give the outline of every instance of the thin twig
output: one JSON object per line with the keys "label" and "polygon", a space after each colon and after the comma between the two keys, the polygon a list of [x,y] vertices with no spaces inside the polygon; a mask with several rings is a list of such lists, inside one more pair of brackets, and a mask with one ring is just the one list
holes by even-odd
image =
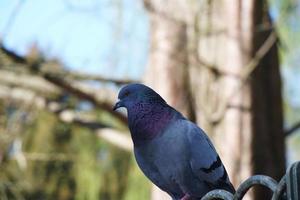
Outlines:
{"label": "thin twig", "polygon": [[3,31],[2,38],[5,38],[9,31],[16,18],[18,13],[19,13],[20,10],[23,5],[24,2],[25,4],[25,1],[21,0],[19,0],[17,4],[13,9],[9,17],[8,18],[7,22],[5,23]]}
{"label": "thin twig", "polygon": [[299,128],[300,130],[300,121],[296,123],[292,126],[286,130],[283,132],[285,132],[285,136],[289,136],[293,133],[297,131]]}
{"label": "thin twig", "polygon": [[231,94],[226,98],[222,102],[217,111],[208,116],[208,120],[212,122],[212,123],[216,123],[220,121],[224,116],[226,112],[226,110],[229,105],[230,100],[238,93],[239,93],[241,89],[245,84],[248,79],[248,78],[258,65],[259,63],[263,58],[270,50],[276,42],[277,40],[276,32],[272,31],[266,40],[258,50],[255,55],[245,67],[242,72],[240,76],[241,80],[239,84],[236,88],[237,89],[233,90]]}
{"label": "thin twig", "polygon": [[139,80],[125,79],[118,79],[106,77],[104,77],[100,75],[88,74],[80,72],[70,71],[65,70],[61,69],[61,70],[56,72],[54,71],[46,71],[43,73],[51,74],[52,76],[61,77],[67,78],[73,80],[79,80],[79,81],[83,80],[94,81],[113,83],[117,85],[122,85],[131,83],[135,83],[139,82]]}
{"label": "thin twig", "polygon": [[[39,60],[39,63],[28,63],[25,57],[20,56],[18,55],[13,51],[6,48],[2,45],[0,43],[0,50],[7,56],[11,58],[14,62],[24,64],[30,65],[34,64],[35,65],[39,65],[39,69],[38,69],[40,73],[49,74],[49,75],[63,78],[67,78],[77,80],[87,80],[111,83],[118,85],[120,85],[132,83],[136,83],[140,82],[139,80],[127,79],[118,79],[114,78],[104,77],[100,75],[90,74],[80,72],[65,70],[60,64],[59,69],[60,70],[44,69],[43,65],[47,65],[47,61],[43,59]],[[2,67],[0,68],[5,68],[6,70],[10,70],[14,71],[18,70],[19,74],[21,72],[25,73],[24,69],[20,70],[16,69],[11,69],[6,67]],[[27,67],[30,68],[30,66]]]}
{"label": "thin twig", "polygon": [[106,102],[102,102],[98,100],[96,96],[87,93],[74,86],[69,82],[64,80],[64,78],[60,78],[50,73],[44,72],[40,69],[41,63],[36,63],[32,64],[28,63],[26,59],[16,54],[12,51],[6,49],[5,47],[1,46],[1,49],[4,53],[15,61],[19,63],[21,63],[25,65],[25,67],[31,68],[33,64],[35,70],[32,70],[31,73],[37,74],[41,76],[48,81],[56,86],[65,90],[72,94],[81,99],[87,100],[89,101],[99,108],[104,110],[110,113],[118,119],[123,123],[125,124],[127,121],[127,117],[122,114],[117,112],[113,112],[112,108],[114,106]]}
{"label": "thin twig", "polygon": [[9,87],[0,85],[0,99],[5,100],[20,102],[27,105],[30,104],[34,105],[38,109],[42,109],[46,111],[55,115],[61,122],[77,125],[81,127],[86,128],[92,131],[99,137],[113,145],[123,150],[128,151],[132,151],[132,142],[130,138],[128,133],[124,131],[124,132],[117,130],[107,125],[94,120],[88,119],[91,118],[82,115],[78,115],[75,111],[63,109],[65,107],[58,102],[48,100],[43,97],[37,95],[31,91],[26,89],[18,88],[10,89]]}
{"label": "thin twig", "polygon": [[92,103],[96,106],[110,113],[120,120],[121,122],[126,123],[127,123],[127,117],[122,114],[117,112],[113,112],[113,105],[110,104],[106,102],[102,102],[98,101],[96,97],[83,91],[78,88],[75,87],[71,84],[64,80],[53,76],[48,74],[44,74],[44,78],[55,85],[56,85],[73,94],[79,98],[82,99],[90,101]]}

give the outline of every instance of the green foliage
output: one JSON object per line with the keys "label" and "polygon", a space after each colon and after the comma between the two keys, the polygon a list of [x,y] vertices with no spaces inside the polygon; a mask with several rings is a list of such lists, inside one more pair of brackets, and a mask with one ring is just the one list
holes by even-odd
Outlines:
{"label": "green foliage", "polygon": [[[26,168],[22,169],[16,161],[7,157],[0,165],[0,199],[28,199],[33,200],[38,199],[49,200],[53,199],[62,200],[76,199],[77,200],[93,200],[102,199],[106,200],[135,199],[145,199],[149,198],[149,183],[137,168],[130,153],[120,150],[101,140],[89,130],[60,122],[55,116],[44,111],[40,111],[33,122],[25,127],[25,131],[22,134],[23,148],[26,158]],[[108,114],[99,114],[98,118],[106,120],[108,124],[111,120]]]}
{"label": "green foliage", "polygon": [[300,15],[299,12],[300,8],[299,3],[295,0],[270,0],[271,6],[273,10],[275,16],[275,20],[276,30],[279,35],[281,46],[282,47],[280,52],[282,61],[284,66],[289,66],[291,67],[296,64],[295,61],[295,55],[297,58],[299,53],[300,49],[299,43],[300,45],[300,24],[299,19]]}
{"label": "green foliage", "polygon": [[102,173],[100,163],[97,162],[97,152],[99,148],[99,143],[97,139],[94,135],[85,130],[79,129],[74,129],[73,138],[72,149],[74,149],[75,157],[74,176],[76,184],[76,190],[75,199],[83,199],[90,200],[88,199],[94,200],[99,199],[99,192],[101,185],[101,179]]}
{"label": "green foliage", "polygon": [[[124,196],[124,200],[133,200],[150,199],[150,192],[151,186],[150,181],[146,179],[146,178],[136,164],[135,163],[132,165],[130,170],[128,183],[130,183]],[[136,162],[133,160],[132,158],[132,162]]]}
{"label": "green foliage", "polygon": [[[292,103],[290,99],[298,98],[299,90],[299,78],[295,78],[299,72],[299,67],[300,39],[300,20],[299,22],[300,14],[300,2],[297,0],[270,0],[271,6],[275,17],[274,22],[275,20],[276,30],[279,36],[280,42],[280,52],[282,67],[281,71],[283,77],[284,105],[285,123],[285,127],[288,128],[294,125],[294,123],[298,122],[300,118],[300,110],[299,103]],[[299,147],[300,145],[300,137],[299,135],[300,131],[297,132],[288,137],[286,141],[287,145],[287,154],[288,162],[292,162],[296,161],[300,159],[299,155],[300,151]]]}

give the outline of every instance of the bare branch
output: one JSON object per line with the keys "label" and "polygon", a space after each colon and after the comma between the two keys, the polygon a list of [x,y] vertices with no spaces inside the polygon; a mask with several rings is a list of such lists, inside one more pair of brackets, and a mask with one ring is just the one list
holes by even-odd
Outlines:
{"label": "bare branch", "polygon": [[[15,87],[27,89],[37,93],[42,96],[59,96],[62,92],[62,88],[59,87],[51,83],[40,76],[32,75],[25,73],[12,72],[7,70],[0,70],[0,84],[5,85],[11,87]],[[91,85],[81,82],[68,81],[70,85],[71,85],[75,88],[77,88],[85,93],[95,97],[99,102],[106,102],[111,105],[115,102],[116,96],[116,92],[105,87],[99,88],[93,88]]]}
{"label": "bare branch", "polygon": [[96,134],[100,137],[120,148],[127,151],[132,152],[133,148],[132,140],[130,138],[126,133],[112,129],[108,128],[103,128],[105,129],[98,129],[96,130]]}
{"label": "bare branch", "polygon": [[40,153],[34,152],[29,153],[25,152],[22,152],[23,155],[26,160],[37,161],[35,160],[42,161],[72,161],[75,156],[75,155],[66,154],[62,153]]}
{"label": "bare branch", "polygon": [[293,133],[297,131],[299,128],[300,130],[300,121],[299,121],[292,126],[286,130],[283,132],[285,132],[285,136],[289,136]]}
{"label": "bare branch", "polygon": [[223,100],[219,107],[216,111],[212,113],[208,111],[207,110],[205,106],[201,106],[203,111],[208,119],[213,123],[217,123],[218,122],[222,119],[225,114],[226,110],[229,105],[229,101],[242,89],[252,72],[255,70],[259,63],[270,50],[276,43],[277,39],[277,35],[276,34],[273,30],[268,37],[262,45],[258,50],[254,56],[250,61],[243,69],[243,70],[239,76],[241,80],[239,84],[236,88],[236,89],[232,91],[232,93]]}
{"label": "bare branch", "polygon": [[5,70],[1,70],[0,68],[0,83],[3,84],[14,87],[20,87],[32,90],[41,93],[39,94],[43,94],[58,95],[61,91],[58,87],[50,83],[44,79],[39,76],[34,75],[22,74],[18,74]]}
{"label": "bare branch", "polygon": [[5,100],[12,100],[22,102],[22,104],[32,105],[37,107],[38,109],[42,109],[52,113],[56,115],[58,119],[66,123],[74,124],[84,128],[90,129],[97,134],[97,136],[114,145],[117,147],[126,151],[132,151],[132,142],[130,138],[128,133],[116,130],[106,125],[92,120],[87,118],[86,116],[80,115],[76,112],[71,110],[66,110],[62,109],[62,105],[57,102],[49,101],[46,99],[37,95],[32,91],[20,88],[14,88],[12,89],[6,86],[0,86],[0,99]]}
{"label": "bare branch", "polygon": [[59,114],[58,115],[60,120],[64,121],[63,122],[75,124],[85,128],[87,128],[94,131],[98,137],[99,137],[112,144],[121,149],[126,151],[131,152],[133,148],[132,140],[130,138],[128,133],[116,130],[117,129],[112,129],[112,128],[98,122],[93,121],[89,121],[85,119],[83,119],[77,118],[75,113],[71,111],[64,111]]}
{"label": "bare branch", "polygon": [[38,60],[38,62],[29,63],[25,58],[19,56],[13,52],[6,49],[2,46],[1,49],[3,52],[16,62],[23,63],[25,67],[30,68],[31,72],[37,74],[41,76],[48,81],[56,86],[65,90],[79,98],[82,99],[89,101],[99,108],[104,110],[110,113],[118,119],[123,123],[127,123],[127,117],[120,113],[114,112],[112,111],[113,105],[112,103],[101,101],[94,95],[85,91],[81,90],[73,85],[75,84],[69,81],[65,81],[64,78],[60,78],[50,73],[44,72],[41,68],[41,64],[43,61],[42,59]]}
{"label": "bare branch", "polygon": [[12,51],[8,49],[7,49],[1,44],[0,43],[0,48],[1,52],[5,54],[7,56],[11,58],[14,62],[19,63],[25,63],[27,62],[25,58],[16,54]]}
{"label": "bare branch", "polygon": [[113,105],[106,102],[102,102],[98,100],[95,96],[87,93],[75,87],[71,84],[61,79],[48,74],[45,74],[44,77],[45,79],[54,84],[73,94],[79,98],[90,101],[92,103],[96,106],[110,113],[120,120],[121,122],[126,123],[127,123],[127,117],[120,113],[114,112],[113,113],[112,107],[113,109]]}
{"label": "bare branch", "polygon": [[0,99],[4,100],[5,101],[11,101],[22,102],[22,105],[29,105],[33,104],[38,108],[44,108],[46,103],[45,99],[42,97],[38,96],[32,91],[27,89],[17,88],[12,88],[4,85],[0,85]]}
{"label": "bare branch", "polygon": [[[186,13],[188,13],[187,10],[188,9],[182,1],[178,1],[170,0],[164,1],[164,5],[163,3],[162,5],[160,1],[154,1],[144,0],[143,3],[146,10],[151,14],[156,15],[160,17],[164,20],[168,20],[173,22],[175,23],[186,24],[187,22],[187,17]],[[175,5],[181,5],[179,6],[173,6]]]}
{"label": "bare branch", "polygon": [[117,79],[105,77],[103,77],[99,75],[90,74],[86,74],[81,72],[77,72],[71,71],[62,70],[58,72],[51,71],[47,71],[47,73],[49,73],[54,76],[59,77],[64,77],[73,80],[79,80],[79,81],[83,80],[87,80],[103,82],[109,82],[113,83],[117,85],[129,84],[130,83],[135,83],[139,82],[138,80],[124,79]]}
{"label": "bare branch", "polygon": [[[0,43],[0,49],[2,52],[16,63],[27,65],[23,67],[29,68],[29,70],[34,70],[32,69],[38,70],[37,73],[47,74],[61,78],[65,78],[77,80],[81,81],[82,80],[86,80],[97,81],[107,83],[113,83],[117,85],[121,85],[125,84],[141,82],[139,80],[125,79],[119,79],[104,77],[100,75],[82,73],[82,72],[71,71],[65,70],[61,64],[57,63],[56,62],[57,67],[53,70],[53,62],[51,65],[51,61],[46,61],[42,58],[39,58],[39,60],[35,62],[30,62],[24,57],[18,55],[12,51],[8,49],[7,49],[2,45]],[[6,68],[7,71],[10,68]]]}
{"label": "bare branch", "polygon": [[15,7],[13,9],[8,18],[7,22],[6,22],[3,31],[4,29],[3,33],[3,37],[2,35],[3,39],[8,33],[17,16],[17,15],[22,7],[24,5],[25,1],[19,0]]}
{"label": "bare branch", "polygon": [[272,31],[268,37],[262,45],[255,54],[255,55],[252,59],[246,66],[242,72],[242,79],[245,80],[249,77],[249,76],[254,70],[258,65],[259,63],[271,49],[276,43],[278,38],[275,32],[276,31]]}

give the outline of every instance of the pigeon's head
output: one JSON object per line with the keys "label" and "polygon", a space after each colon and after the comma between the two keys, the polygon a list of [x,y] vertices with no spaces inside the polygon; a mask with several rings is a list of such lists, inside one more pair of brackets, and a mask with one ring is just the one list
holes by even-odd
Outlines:
{"label": "pigeon's head", "polygon": [[142,84],[128,84],[121,89],[118,95],[118,97],[119,101],[115,104],[114,109],[115,110],[121,107],[124,107],[128,109],[137,104],[144,103],[165,103],[164,99],[157,93],[155,91],[148,87]]}

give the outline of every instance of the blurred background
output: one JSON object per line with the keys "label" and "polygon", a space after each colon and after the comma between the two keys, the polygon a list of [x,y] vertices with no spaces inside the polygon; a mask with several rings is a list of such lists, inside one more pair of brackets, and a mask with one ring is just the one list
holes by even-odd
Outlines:
{"label": "blurred background", "polygon": [[[279,180],[289,165],[300,158],[300,0],[167,0],[163,1],[151,0],[0,0],[0,199],[61,200],[77,199],[82,200],[133,200],[150,199],[155,200],[168,199],[163,193],[151,185],[138,168],[132,154],[132,144],[126,121],[126,112],[111,112],[117,97],[117,93],[122,85],[134,82],[146,83],[160,93],[169,103],[203,128],[213,140],[235,186],[253,174],[265,174]],[[248,199],[265,199],[267,194],[259,188],[249,194]]]}

